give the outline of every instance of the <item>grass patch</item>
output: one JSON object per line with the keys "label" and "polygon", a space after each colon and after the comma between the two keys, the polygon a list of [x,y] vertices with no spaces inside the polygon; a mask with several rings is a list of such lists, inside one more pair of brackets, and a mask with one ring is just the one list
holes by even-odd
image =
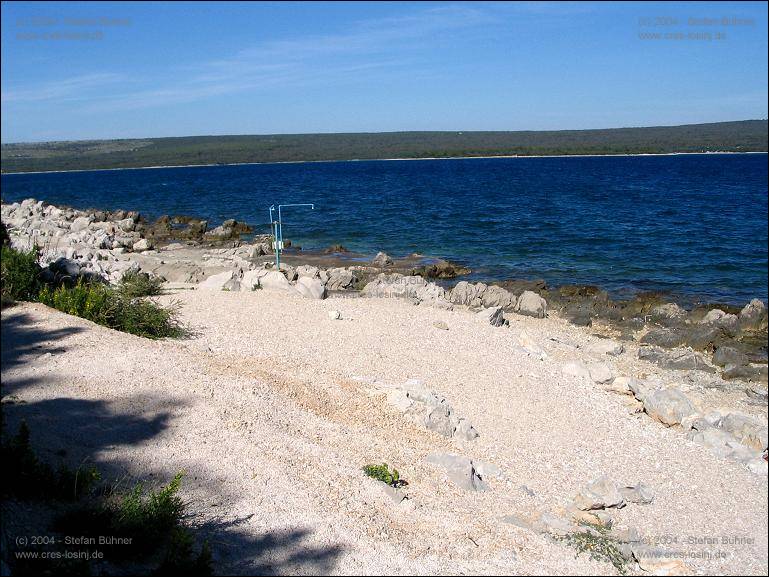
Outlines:
{"label": "grass patch", "polygon": [[18,300],[35,300],[41,287],[40,274],[42,269],[38,263],[37,249],[33,249],[27,252],[19,251],[4,245],[1,250],[0,261],[0,291],[3,303],[8,304]]}
{"label": "grass patch", "polygon": [[29,500],[41,500],[76,501],[85,495],[89,494],[100,480],[100,475],[96,467],[81,467],[74,471],[63,465],[56,469],[38,459],[30,444],[30,432],[26,424],[22,422],[16,435],[2,441],[2,461],[6,472],[3,479],[2,490],[3,496]]}
{"label": "grass patch", "polygon": [[370,464],[363,467],[363,471],[367,476],[380,481],[390,486],[397,488],[406,485],[406,481],[402,480],[398,471],[394,468],[391,469],[386,463],[379,465]]}
{"label": "grass patch", "polygon": [[575,549],[577,556],[584,553],[588,554],[591,559],[611,563],[621,575],[626,575],[628,561],[620,548],[623,542],[608,535],[609,529],[605,526],[586,523],[581,523],[585,530],[567,534],[559,538]]}
{"label": "grass patch", "polygon": [[81,279],[74,287],[61,286],[57,288],[46,286],[39,292],[39,301],[60,311],[87,319],[110,328],[153,339],[185,336],[187,332],[178,321],[178,305],[164,307],[150,300],[126,297],[121,291],[99,283],[88,283]]}
{"label": "grass patch", "polygon": [[116,289],[122,297],[129,298],[137,298],[149,296],[157,296],[163,294],[163,279],[148,274],[148,273],[129,270],[122,277]]}

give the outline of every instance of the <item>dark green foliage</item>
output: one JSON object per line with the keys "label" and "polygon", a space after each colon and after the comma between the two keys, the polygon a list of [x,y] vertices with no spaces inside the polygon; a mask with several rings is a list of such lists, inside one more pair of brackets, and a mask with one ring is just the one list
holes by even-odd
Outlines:
{"label": "dark green foliage", "polygon": [[620,574],[624,575],[627,571],[627,560],[620,549],[622,542],[610,536],[608,528],[602,525],[596,525],[583,523],[585,530],[564,535],[561,539],[577,550],[577,556],[583,553],[588,554],[591,559],[608,562],[612,564]]}
{"label": "dark green foliage", "polygon": [[81,504],[60,515],[54,525],[54,530],[62,534],[94,537],[109,535],[124,541],[104,545],[105,558],[112,560],[152,561],[159,564],[155,574],[183,574],[211,575],[211,553],[206,543],[198,555],[194,554],[194,538],[184,523],[186,504],[178,495],[184,473],[178,473],[169,484],[156,491],[145,492],[143,485],[139,483],[127,494],[113,494],[101,500]]}
{"label": "dark green foliage", "polygon": [[179,526],[185,509],[185,504],[177,494],[181,484],[183,473],[178,473],[169,484],[157,491],[152,491],[146,496],[143,487],[140,483],[127,495],[123,497],[115,508],[114,521],[114,528],[120,533],[134,536],[150,545]]}
{"label": "dark green foliage", "polygon": [[62,464],[57,470],[47,463],[40,461],[30,445],[30,431],[23,421],[17,434],[2,442],[2,461],[5,471],[3,478],[2,493],[4,497],[12,497],[24,500],[44,500],[75,501],[91,491],[100,479],[99,471],[93,467],[81,467],[75,472]]}
{"label": "dark green foliage", "polygon": [[370,464],[363,467],[363,470],[366,475],[393,487],[399,487],[406,484],[406,482],[400,479],[399,472],[395,469],[390,469],[386,463],[379,465]]}
{"label": "dark green foliage", "polygon": [[[59,512],[51,526],[38,528],[42,534],[57,533],[62,536],[90,537],[97,540],[105,536],[116,538],[115,542],[99,544],[99,549],[110,564],[125,561],[156,567],[154,574],[210,575],[212,560],[207,542],[195,553],[194,538],[186,522],[186,504],[178,494],[184,473],[178,473],[169,484],[155,491],[146,492],[140,483],[128,492],[95,490],[101,478],[96,467],[81,467],[74,472],[62,464],[57,470],[38,459],[30,444],[30,431],[23,421],[16,435],[8,438],[3,434],[2,459],[4,470],[2,492],[3,498],[50,503],[50,507]],[[62,575],[88,575],[92,566],[84,559],[26,559],[13,556],[11,573],[21,575],[57,574]]]}
{"label": "dark green foliage", "polygon": [[0,243],[3,247],[7,246],[10,242],[10,238],[7,231],[5,224],[0,221]]}
{"label": "dark green foliage", "polygon": [[81,317],[114,329],[149,338],[182,337],[187,333],[177,320],[178,309],[175,305],[164,307],[150,300],[126,297],[119,290],[100,283],[90,283],[80,280],[74,287],[61,286],[55,289],[46,286],[40,291],[39,298],[40,302],[66,313]]}
{"label": "dark green foliage", "polygon": [[41,285],[40,278],[41,268],[37,261],[38,255],[35,249],[26,252],[18,251],[7,246],[3,245],[1,249],[0,262],[0,287],[3,303],[11,302],[17,300],[35,300]]}
{"label": "dark green foliage", "polygon": [[565,131],[421,132],[273,135],[177,137],[145,139],[2,144],[2,172],[13,172],[113,168],[166,165],[175,166],[199,164],[399,158],[422,158],[470,156],[617,154],[724,151],[767,151],[767,120],[747,120],[740,121],[678,126]]}
{"label": "dark green foliage", "polygon": [[163,279],[148,274],[144,272],[139,272],[131,270],[125,273],[118,285],[117,289],[121,296],[129,298],[136,298],[148,296],[156,296],[162,294]]}

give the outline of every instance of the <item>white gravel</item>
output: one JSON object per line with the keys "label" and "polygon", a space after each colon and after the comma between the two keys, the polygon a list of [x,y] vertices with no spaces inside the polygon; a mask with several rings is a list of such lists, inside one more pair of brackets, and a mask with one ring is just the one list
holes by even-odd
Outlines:
{"label": "white gravel", "polygon": [[[595,358],[582,351],[597,337],[555,318],[542,320],[512,315],[510,327],[495,328],[462,311],[442,311],[392,299],[331,298],[320,302],[268,291],[245,293],[181,290],[162,299],[180,301],[183,320],[197,332],[190,340],[156,342],[112,331],[38,305],[24,304],[3,310],[3,395],[17,395],[8,426],[23,416],[30,424],[34,441],[52,449],[63,448],[74,461],[90,455],[108,474],[167,479],[179,469],[187,472],[184,492],[204,529],[218,527],[212,540],[218,572],[244,574],[257,572],[363,574],[407,573],[564,574],[615,573],[610,565],[589,559],[563,544],[501,521],[502,516],[563,508],[587,482],[604,474],[621,483],[645,483],[657,496],[651,505],[629,505],[615,514],[616,523],[636,527],[646,538],[679,539],[675,549],[692,554],[724,552],[726,557],[685,559],[690,570],[703,574],[767,574],[767,480],[688,441],[680,430],[668,429],[628,407],[628,398],[560,372],[565,362]],[[419,378],[473,423],[481,437],[469,442],[445,439],[405,420],[371,383],[397,383]],[[766,419],[766,408],[742,404],[743,394],[706,388],[698,375],[664,371],[637,359],[632,342],[621,356],[601,359],[618,374],[656,376],[665,382],[678,382],[699,407],[725,406]],[[486,493],[464,494],[423,458],[432,451],[456,452],[501,467],[503,474]],[[389,462],[409,482],[406,501],[398,505],[360,471],[363,464]],[[525,355],[515,339],[522,328],[548,353],[544,361]],[[719,544],[686,544],[691,537],[717,539]],[[721,538],[743,538],[742,544],[720,544]],[[435,320],[447,323],[449,331],[433,327]],[[341,311],[339,321],[328,317],[331,310]]]}

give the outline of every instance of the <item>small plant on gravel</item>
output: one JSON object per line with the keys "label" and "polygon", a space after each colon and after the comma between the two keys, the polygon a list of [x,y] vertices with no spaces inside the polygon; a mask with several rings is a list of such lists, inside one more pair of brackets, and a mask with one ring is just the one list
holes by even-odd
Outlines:
{"label": "small plant on gravel", "polygon": [[391,469],[385,462],[384,464],[378,465],[370,464],[363,467],[363,471],[367,476],[380,481],[392,487],[400,487],[407,484],[406,482],[400,478],[399,472],[394,468]]}
{"label": "small plant on gravel", "polygon": [[131,270],[126,272],[121,279],[118,285],[117,289],[121,296],[129,298],[138,298],[148,296],[155,296],[163,294],[163,279],[159,277],[149,275],[148,273]]}
{"label": "small plant on gravel", "polygon": [[580,523],[584,530],[564,535],[559,538],[578,551],[577,556],[583,553],[587,553],[591,559],[608,562],[612,564],[620,574],[625,575],[627,571],[627,559],[620,549],[622,542],[608,534],[609,528],[605,526],[587,523]]}

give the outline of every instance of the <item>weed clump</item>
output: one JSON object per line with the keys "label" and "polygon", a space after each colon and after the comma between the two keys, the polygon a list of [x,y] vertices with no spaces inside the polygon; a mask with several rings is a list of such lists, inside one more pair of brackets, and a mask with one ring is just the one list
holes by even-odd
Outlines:
{"label": "weed clump", "polygon": [[582,523],[584,530],[564,535],[559,538],[578,551],[577,556],[586,552],[592,559],[611,563],[620,574],[625,575],[627,571],[627,559],[619,547],[624,543],[608,535],[609,530],[606,526]]}
{"label": "weed clump", "polygon": [[137,298],[151,296],[157,296],[163,294],[163,279],[159,277],[149,275],[148,273],[129,270],[122,277],[117,287],[118,293],[125,298]]}
{"label": "weed clump", "polygon": [[168,337],[178,338],[186,335],[186,331],[178,321],[178,307],[174,305],[164,307],[150,300],[126,297],[119,289],[114,289],[104,284],[86,282],[81,279],[74,287],[61,286],[55,289],[48,286],[43,287],[39,294],[39,301],[60,311],[87,319],[110,328],[153,339]]}
{"label": "weed clump", "polygon": [[406,482],[400,478],[399,472],[394,468],[391,469],[386,463],[379,465],[370,464],[363,467],[363,472],[368,476],[393,487],[400,487],[406,484]]}

